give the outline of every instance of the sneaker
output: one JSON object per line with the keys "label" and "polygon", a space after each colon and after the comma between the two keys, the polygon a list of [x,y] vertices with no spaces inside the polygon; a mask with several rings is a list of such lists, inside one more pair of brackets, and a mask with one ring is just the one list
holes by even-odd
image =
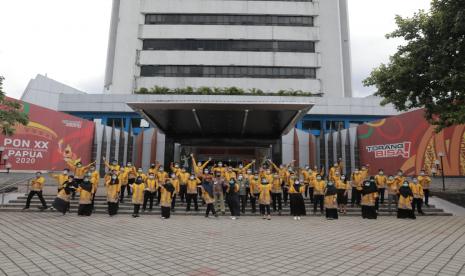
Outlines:
{"label": "sneaker", "polygon": [[232,220],[236,220],[238,218],[234,217],[231,217]]}
{"label": "sneaker", "polygon": [[301,220],[301,217],[297,217],[297,220]]}
{"label": "sneaker", "polygon": [[294,220],[297,220],[297,218],[298,217],[294,216]]}
{"label": "sneaker", "polygon": [[267,220],[271,220],[271,216],[269,216],[268,215]]}
{"label": "sneaker", "polygon": [[132,217],[135,218],[137,217],[136,214],[132,214]]}
{"label": "sneaker", "polygon": [[24,211],[29,209],[29,207],[25,207],[21,210]]}
{"label": "sneaker", "polygon": [[214,217],[217,218],[220,216],[217,214],[215,214]]}
{"label": "sneaker", "polygon": [[53,206],[49,208],[51,211],[54,211],[55,209]]}
{"label": "sneaker", "polygon": [[161,217],[161,219],[167,219],[165,217]]}

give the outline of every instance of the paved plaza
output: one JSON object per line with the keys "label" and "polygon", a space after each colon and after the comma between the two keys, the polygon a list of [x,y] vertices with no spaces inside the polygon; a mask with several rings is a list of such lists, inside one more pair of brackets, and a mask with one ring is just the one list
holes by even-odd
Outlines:
{"label": "paved plaza", "polygon": [[143,216],[136,219],[123,215],[111,218],[105,215],[94,215],[86,219],[72,215],[61,216],[55,213],[0,213],[0,274],[11,275],[213,275],[436,275],[465,275],[465,217],[456,216],[444,217],[420,217],[414,221],[383,217],[373,222],[355,217],[344,217],[335,222],[316,217],[306,217],[297,222],[288,217],[274,217],[271,222],[255,217],[245,217],[235,221],[222,217],[218,219],[208,219],[201,217],[175,216],[166,221],[154,216]]}

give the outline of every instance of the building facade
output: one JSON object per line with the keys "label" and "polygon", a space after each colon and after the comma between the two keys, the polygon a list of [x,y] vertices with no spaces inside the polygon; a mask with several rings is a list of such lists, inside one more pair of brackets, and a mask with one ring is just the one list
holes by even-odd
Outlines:
{"label": "building facade", "polygon": [[196,87],[239,87],[245,89],[258,89],[268,92],[283,90],[301,90],[316,93],[322,93],[329,97],[351,97],[351,77],[348,18],[346,0],[264,0],[260,1],[250,0],[114,0],[113,5],[105,79],[105,92],[113,94],[129,94],[138,89],[162,86],[171,88]]}

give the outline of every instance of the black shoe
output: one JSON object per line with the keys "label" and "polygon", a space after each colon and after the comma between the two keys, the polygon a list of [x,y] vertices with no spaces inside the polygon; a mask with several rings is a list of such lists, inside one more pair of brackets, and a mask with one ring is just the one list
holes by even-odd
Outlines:
{"label": "black shoe", "polygon": [[24,211],[29,209],[29,207],[25,207],[21,210]]}
{"label": "black shoe", "polygon": [[43,211],[47,209],[49,207],[43,206],[37,208],[42,211]]}

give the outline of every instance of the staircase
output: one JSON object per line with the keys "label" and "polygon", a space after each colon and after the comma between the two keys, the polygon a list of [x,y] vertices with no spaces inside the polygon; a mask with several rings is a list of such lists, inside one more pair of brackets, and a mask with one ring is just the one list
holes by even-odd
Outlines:
{"label": "staircase", "polygon": [[[191,207],[191,211],[186,214],[186,203],[182,204],[179,198],[177,196],[175,211],[174,215],[205,215],[206,206],[202,206],[200,198],[199,201],[199,211],[194,211],[194,207],[192,203]],[[0,212],[21,212],[26,203],[27,195],[23,195],[18,197],[16,200],[11,200],[0,209]],[[95,214],[107,214],[107,205],[105,196],[97,195],[95,198]],[[452,214],[444,212],[444,210],[436,208],[431,204],[429,207],[423,206],[423,210],[426,216],[451,216]],[[120,203],[118,214],[122,215],[125,214],[132,214],[133,208],[130,197],[126,197],[124,203]],[[38,209],[41,205],[36,195],[31,202],[30,209],[24,212],[56,212],[49,209],[44,211]],[[379,211],[379,216],[396,216],[396,210],[393,205],[392,213],[389,212],[387,202],[380,204]],[[350,204],[345,215],[340,216],[361,216],[361,210],[357,207],[350,207]],[[307,215],[313,215],[313,205],[307,197],[305,200]],[[154,215],[161,215],[160,206],[154,206],[153,211],[140,212],[141,214]],[[70,209],[71,213],[76,214],[78,205],[78,195],[76,195],[76,199],[71,201],[71,205]],[[240,214],[247,216],[259,216],[257,203],[257,212],[253,215],[251,208],[250,201],[248,203],[245,214]],[[43,196],[50,208],[55,196],[52,195],[45,195]],[[283,204],[282,216],[290,216],[290,207]],[[229,211],[226,204],[226,215],[228,215]],[[320,215],[319,211],[317,211],[316,216]],[[277,216],[277,212],[272,214]],[[156,203],[156,198],[154,204]]]}

